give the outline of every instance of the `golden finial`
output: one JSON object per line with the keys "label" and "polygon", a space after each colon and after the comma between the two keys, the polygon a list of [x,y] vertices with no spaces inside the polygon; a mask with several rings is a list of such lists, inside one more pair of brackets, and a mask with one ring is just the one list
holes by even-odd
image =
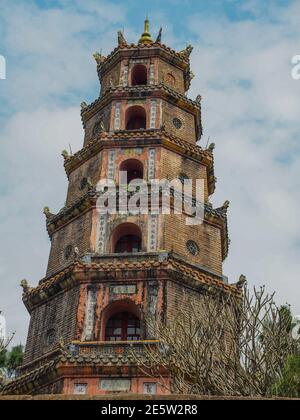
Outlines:
{"label": "golden finial", "polygon": [[139,44],[148,44],[153,43],[153,41],[151,37],[150,30],[150,26],[148,17],[147,15],[145,22],[144,28],[144,32],[141,37],[139,41]]}

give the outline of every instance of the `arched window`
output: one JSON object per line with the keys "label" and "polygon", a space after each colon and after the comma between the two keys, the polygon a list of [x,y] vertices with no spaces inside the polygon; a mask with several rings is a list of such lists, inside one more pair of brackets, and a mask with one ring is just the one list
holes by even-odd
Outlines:
{"label": "arched window", "polygon": [[139,179],[143,179],[143,166],[142,162],[136,159],[129,159],[124,161],[123,161],[120,166],[120,171],[127,172],[127,181],[129,184],[132,180]]}
{"label": "arched window", "polygon": [[113,233],[112,238],[112,253],[134,253],[142,251],[142,234],[140,228],[136,225],[132,223],[124,223],[117,227]]}
{"label": "arched window", "polygon": [[141,332],[140,327],[140,321],[138,317],[131,313],[127,312],[119,312],[111,317],[107,322],[105,332],[105,341],[135,341],[140,340],[140,336]]}
{"label": "arched window", "polygon": [[139,64],[133,67],[131,74],[131,82],[132,86],[141,85],[147,85],[147,67],[143,65]]}
{"label": "arched window", "polygon": [[132,106],[127,110],[126,115],[126,130],[135,130],[146,129],[146,112],[144,108],[140,106]]}

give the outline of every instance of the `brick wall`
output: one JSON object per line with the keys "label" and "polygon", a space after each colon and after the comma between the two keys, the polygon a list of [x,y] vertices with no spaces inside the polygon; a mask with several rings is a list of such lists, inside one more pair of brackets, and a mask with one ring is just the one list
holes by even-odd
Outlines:
{"label": "brick wall", "polygon": [[[219,229],[206,223],[196,226],[186,226],[186,215],[165,215],[164,218],[163,230],[164,240],[163,248],[169,251],[169,250],[173,249],[173,251],[192,263],[198,264],[220,275],[222,274],[221,233]],[[186,245],[188,240],[192,240],[198,245],[199,249],[198,255],[194,256],[188,251]]]}
{"label": "brick wall", "polygon": [[193,180],[193,191],[195,194],[196,179],[204,179],[204,197],[206,201],[208,198],[207,175],[206,167],[200,163],[187,157],[185,157],[173,152],[162,148],[161,151],[160,178],[162,179],[166,178],[170,180],[177,178],[181,175],[186,175],[189,179]]}
{"label": "brick wall", "polygon": [[69,184],[67,198],[67,204],[68,206],[81,197],[87,192],[87,185],[83,186],[83,180],[89,178],[94,185],[96,185],[100,178],[101,164],[102,156],[101,152],[87,161],[83,163],[80,167],[76,168],[69,176]]}
{"label": "brick wall", "polygon": [[[80,255],[90,251],[91,229],[92,231],[92,211],[90,211],[80,216],[54,233],[52,238],[50,254],[47,271],[47,275],[50,275],[62,269],[70,264],[75,259],[74,247],[78,247]],[[68,259],[65,255],[66,246],[72,246],[72,254]]]}
{"label": "brick wall", "polygon": [[[73,288],[73,289],[60,294],[51,300],[33,310],[31,317],[30,326],[26,346],[24,360],[24,364],[28,363],[40,357],[44,354],[52,350],[59,342],[60,338],[63,338],[66,344],[75,339],[76,323],[76,317],[79,298],[79,288]],[[52,345],[47,345],[47,334],[50,330],[54,330],[54,340]]]}
{"label": "brick wall", "polygon": [[[195,119],[194,115],[188,112],[165,101],[163,101],[163,122],[168,132],[172,133],[178,137],[190,143],[195,144],[196,140],[196,136]],[[180,129],[176,129],[173,123],[174,118],[180,119],[182,123],[182,127]]]}
{"label": "brick wall", "polygon": [[112,81],[112,85],[116,87],[120,84],[121,66],[121,61],[119,61],[111,70],[102,76],[101,85],[101,94],[104,94],[106,91],[110,86],[110,85]]}

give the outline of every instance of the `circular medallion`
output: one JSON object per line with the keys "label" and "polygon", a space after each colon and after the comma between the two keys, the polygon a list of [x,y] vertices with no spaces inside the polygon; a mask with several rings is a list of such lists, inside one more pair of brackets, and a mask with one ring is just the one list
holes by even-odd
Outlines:
{"label": "circular medallion", "polygon": [[186,245],[187,249],[191,255],[192,254],[194,256],[198,255],[199,251],[199,248],[195,241],[189,240]]}
{"label": "circular medallion", "polygon": [[180,130],[182,128],[183,124],[183,123],[179,118],[175,117],[173,120],[173,124],[176,129]]}

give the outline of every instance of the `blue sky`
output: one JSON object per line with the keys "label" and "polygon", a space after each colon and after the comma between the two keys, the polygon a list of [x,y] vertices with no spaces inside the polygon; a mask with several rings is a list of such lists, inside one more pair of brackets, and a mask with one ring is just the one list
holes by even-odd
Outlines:
{"label": "blue sky", "polygon": [[215,168],[218,179],[217,190],[211,202],[217,206],[230,199],[229,223],[231,244],[229,256],[223,269],[233,283],[242,272],[248,276],[250,286],[266,284],[269,291],[276,290],[279,303],[291,302],[294,312],[300,314],[299,258],[300,144],[300,82],[291,78],[291,58],[300,53],[300,1],[284,0],[263,2],[259,0],[179,0],[151,1],[145,6],[139,1],[68,0],[50,1],[1,0],[0,9],[0,52],[7,60],[7,80],[0,80],[0,291],[0,307],[6,316],[9,330],[17,330],[17,340],[25,341],[28,317],[21,301],[20,279],[26,277],[33,286],[44,276],[50,246],[41,209],[47,204],[55,213],[64,205],[67,183],[60,154],[71,143],[74,151],[82,146],[83,134],[80,118],[80,103],[84,100],[91,103],[99,94],[99,86],[92,54],[98,49],[107,54],[116,46],[116,31],[124,28],[128,41],[135,42],[142,31],[144,16],[149,14],[153,36],[163,27],[164,42],[179,51],[189,43],[193,43],[192,66],[195,77],[189,95],[193,99],[200,93],[203,98],[203,146],[209,138],[216,143]]}

